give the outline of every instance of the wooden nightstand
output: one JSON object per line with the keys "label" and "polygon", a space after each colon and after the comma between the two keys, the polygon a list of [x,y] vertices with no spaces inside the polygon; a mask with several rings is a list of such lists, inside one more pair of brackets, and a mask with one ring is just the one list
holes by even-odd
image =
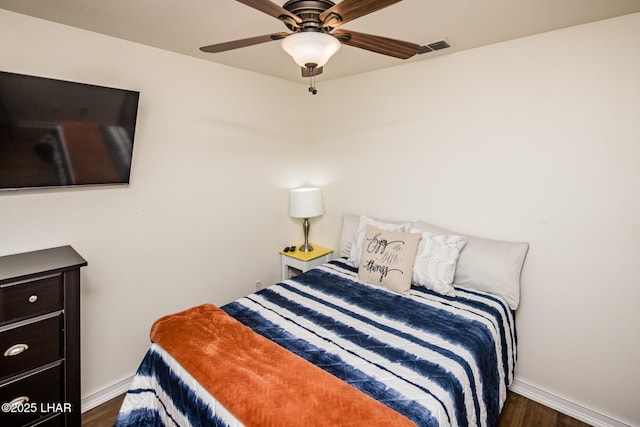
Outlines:
{"label": "wooden nightstand", "polygon": [[302,252],[297,249],[292,252],[284,252],[284,250],[280,250],[281,258],[282,276],[282,280],[285,280],[331,260],[332,249],[326,248],[316,245],[312,245],[314,250],[310,252]]}

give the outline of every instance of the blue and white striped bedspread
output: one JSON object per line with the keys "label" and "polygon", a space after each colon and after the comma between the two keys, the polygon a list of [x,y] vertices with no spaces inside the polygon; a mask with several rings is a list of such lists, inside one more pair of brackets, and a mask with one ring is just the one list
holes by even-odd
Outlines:
{"label": "blue and white striped bedspread", "polygon": [[[228,313],[261,334],[401,413],[419,426],[494,426],[515,371],[516,342],[513,312],[500,297],[456,287],[456,297],[441,296],[423,288],[412,288],[410,297],[356,281],[356,271],[339,259],[221,307]],[[175,425],[242,425],[186,373],[184,376],[176,362],[159,347],[150,349],[126,398],[117,425],[139,424],[141,418],[133,419],[144,412],[177,412],[177,415],[152,415],[165,419],[161,424],[173,424],[165,418],[182,417]],[[193,411],[196,405],[203,421],[189,419],[180,413]],[[191,409],[184,406],[189,399],[199,402]],[[157,379],[160,370],[166,378]]]}

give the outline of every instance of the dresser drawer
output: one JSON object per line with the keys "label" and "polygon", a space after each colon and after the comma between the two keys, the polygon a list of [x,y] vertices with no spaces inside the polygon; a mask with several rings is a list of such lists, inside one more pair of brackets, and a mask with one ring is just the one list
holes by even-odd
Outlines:
{"label": "dresser drawer", "polygon": [[[55,408],[52,404],[62,402],[63,395],[62,390],[62,363],[24,377],[19,380],[7,383],[0,387],[0,402],[3,406],[0,415],[2,426],[20,426],[41,419],[52,416]],[[15,406],[13,410],[3,405],[18,401],[24,402],[21,407]]]}
{"label": "dresser drawer", "polygon": [[38,421],[38,423],[30,425],[29,427],[65,427],[65,418],[63,414],[58,414],[48,418]]}
{"label": "dresser drawer", "polygon": [[17,326],[0,332],[0,380],[43,365],[61,358],[63,353],[62,336],[62,314],[61,314],[31,323],[19,322]]}
{"label": "dresser drawer", "polygon": [[63,296],[62,275],[58,274],[25,282],[20,282],[9,285],[0,286],[0,324],[27,318],[62,309],[63,303]]}

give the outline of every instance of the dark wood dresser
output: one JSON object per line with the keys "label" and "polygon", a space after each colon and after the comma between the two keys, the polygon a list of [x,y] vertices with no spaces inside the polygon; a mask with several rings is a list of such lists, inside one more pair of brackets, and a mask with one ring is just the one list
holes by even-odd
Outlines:
{"label": "dark wood dresser", "polygon": [[81,426],[80,388],[80,268],[88,264],[70,245],[54,248],[0,257],[0,404],[0,426]]}

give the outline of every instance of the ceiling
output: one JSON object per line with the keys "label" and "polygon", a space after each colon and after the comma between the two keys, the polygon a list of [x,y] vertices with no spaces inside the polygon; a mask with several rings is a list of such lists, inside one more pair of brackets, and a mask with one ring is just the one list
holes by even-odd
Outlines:
{"label": "ceiling", "polygon": [[[233,0],[0,0],[0,8],[195,57],[296,82],[307,82],[300,76],[300,69],[275,41],[227,52],[213,54],[200,52],[199,47],[222,42],[285,31],[286,27],[279,20]],[[322,79],[332,79],[399,65],[407,62],[427,60],[433,57],[544,32],[640,11],[640,0],[405,0],[347,23],[341,28],[413,42],[421,45],[438,40],[448,40],[451,48],[419,55],[407,60],[396,59],[345,45],[325,66]],[[275,0],[281,6],[286,0]]]}

